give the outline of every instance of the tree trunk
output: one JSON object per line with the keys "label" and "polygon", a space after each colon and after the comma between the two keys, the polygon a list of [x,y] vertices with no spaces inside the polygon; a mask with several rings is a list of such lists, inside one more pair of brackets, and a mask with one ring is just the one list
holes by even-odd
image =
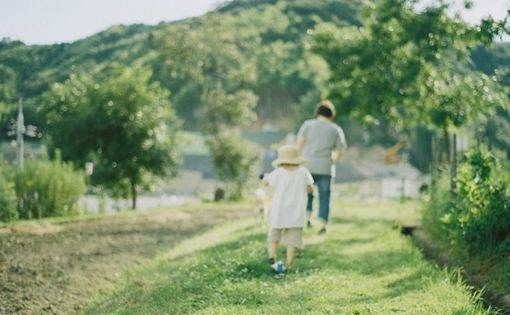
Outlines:
{"label": "tree trunk", "polygon": [[131,180],[131,189],[132,205],[132,209],[135,210],[136,210],[137,202],[137,186],[134,180]]}
{"label": "tree trunk", "polygon": [[451,159],[450,148],[450,139],[447,125],[444,125],[442,129],[443,133],[444,143],[444,157],[443,162],[448,163],[450,163]]}

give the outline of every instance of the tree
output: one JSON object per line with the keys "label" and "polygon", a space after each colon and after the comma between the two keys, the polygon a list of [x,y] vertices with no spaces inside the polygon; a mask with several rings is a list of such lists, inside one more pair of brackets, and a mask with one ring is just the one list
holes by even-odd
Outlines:
{"label": "tree", "polygon": [[256,150],[253,145],[241,138],[240,128],[254,122],[256,118],[255,109],[259,99],[254,92],[254,85],[257,80],[257,71],[256,60],[246,51],[253,51],[252,41],[260,42],[260,35],[255,32],[241,32],[233,34],[228,26],[232,23],[240,23],[239,19],[222,19],[218,16],[212,16],[204,19],[204,23],[207,27],[193,27],[193,25],[184,25],[180,27],[169,27],[164,36],[159,42],[161,52],[159,58],[163,66],[159,71],[164,75],[172,77],[168,82],[169,88],[177,93],[174,99],[179,105],[180,111],[192,122],[196,122],[197,126],[205,135],[206,143],[213,158],[215,170],[219,178],[227,183],[231,199],[238,199],[242,197],[242,193],[256,160]]}
{"label": "tree", "polygon": [[471,71],[466,71],[462,72],[458,70],[450,69],[445,65],[440,69],[432,69],[427,74],[427,78],[422,81],[421,89],[420,93],[422,105],[421,113],[417,113],[421,119],[421,122],[427,124],[437,130],[442,134],[444,143],[443,154],[446,160],[449,160],[449,132],[455,129],[483,119],[493,113],[500,106],[509,103],[506,95],[502,93],[502,89],[491,78],[484,74]]}
{"label": "tree", "polygon": [[442,1],[421,11],[414,10],[414,0],[379,0],[374,3],[370,2],[363,10],[362,27],[338,28],[331,24],[319,25],[314,32],[312,49],[326,60],[331,69],[330,96],[341,107],[341,111],[369,125],[379,125],[402,131],[426,122],[433,128],[441,130],[447,140],[450,128],[461,126],[474,118],[492,111],[497,100],[505,102],[491,78],[467,69],[469,50],[477,45],[490,43],[495,37],[503,32],[505,21],[500,22],[489,19],[483,20],[481,26],[469,26],[458,17],[450,17],[447,13],[448,3]]}
{"label": "tree", "polygon": [[230,199],[236,200],[241,198],[245,186],[250,176],[258,156],[257,152],[253,144],[243,139],[240,134],[240,127],[248,124],[252,122],[256,119],[256,115],[253,109],[257,103],[257,97],[250,91],[242,90],[232,94],[228,94],[218,85],[204,93],[202,99],[205,109],[203,113],[203,122],[202,129],[206,135],[206,143],[213,157],[214,166],[219,177],[223,180],[232,185]]}
{"label": "tree", "polygon": [[8,130],[3,130],[8,124],[9,114],[17,107],[15,106],[17,93],[16,88],[16,83],[17,79],[15,71],[8,67],[0,64],[0,125],[1,135]]}
{"label": "tree", "polygon": [[113,65],[106,76],[95,79],[85,74],[74,74],[62,84],[55,84],[45,97],[44,112],[48,129],[47,142],[51,153],[57,149],[61,151],[62,159],[74,161],[78,165],[82,165],[91,160],[94,164],[94,172],[92,176],[92,183],[103,186],[113,192],[125,196],[130,195],[132,199],[132,206],[135,210],[139,187],[146,182],[148,176],[153,175],[157,176],[170,175],[175,172],[179,160],[176,148],[176,132],[181,125],[172,113],[168,99],[169,93],[160,87],[157,82],[150,83],[151,71],[139,68],[123,68]]}

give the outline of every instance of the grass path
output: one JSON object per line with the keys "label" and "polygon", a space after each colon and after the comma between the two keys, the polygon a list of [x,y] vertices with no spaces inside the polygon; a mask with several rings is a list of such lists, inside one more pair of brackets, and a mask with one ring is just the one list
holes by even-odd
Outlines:
{"label": "grass path", "polygon": [[396,220],[412,221],[416,219],[415,204],[386,203],[378,204],[335,205],[336,214],[326,236],[317,236],[314,231],[307,230],[305,239],[306,247],[302,256],[297,260],[296,269],[282,278],[275,277],[268,270],[265,247],[265,228],[251,219],[232,222],[184,242],[152,262],[125,275],[123,281],[111,295],[96,297],[95,301],[86,308],[84,314],[320,314],[439,314],[444,315],[495,314],[485,310],[465,286],[453,274],[442,270],[424,260],[420,252],[394,228]]}

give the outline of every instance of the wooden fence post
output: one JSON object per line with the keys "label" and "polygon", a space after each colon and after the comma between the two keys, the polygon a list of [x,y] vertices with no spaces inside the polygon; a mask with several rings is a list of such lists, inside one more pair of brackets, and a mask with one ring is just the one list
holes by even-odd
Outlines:
{"label": "wooden fence post", "polygon": [[430,184],[432,189],[435,185],[436,181],[435,176],[436,176],[436,172],[437,148],[437,140],[435,135],[433,134],[431,137],[431,155],[430,172],[431,179]]}

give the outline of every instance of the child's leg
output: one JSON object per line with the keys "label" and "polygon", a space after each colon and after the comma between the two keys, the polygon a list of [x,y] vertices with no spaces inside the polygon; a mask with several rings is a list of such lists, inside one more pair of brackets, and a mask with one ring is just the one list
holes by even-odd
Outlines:
{"label": "child's leg", "polygon": [[287,260],[286,258],[287,266],[290,267],[291,267],[293,263],[296,256],[297,248],[293,246],[287,246]]}
{"label": "child's leg", "polygon": [[268,243],[268,255],[269,261],[270,263],[274,263],[276,260],[277,252],[279,244],[278,242],[272,242]]}
{"label": "child's leg", "polygon": [[268,232],[268,254],[269,262],[272,264],[276,260],[277,252],[279,246],[281,234],[281,229],[270,228]]}
{"label": "child's leg", "polygon": [[286,260],[287,266],[292,267],[295,258],[297,253],[298,249],[302,247],[302,228],[291,228],[286,230],[285,237],[282,236],[282,244],[285,244],[287,247],[287,258]]}

